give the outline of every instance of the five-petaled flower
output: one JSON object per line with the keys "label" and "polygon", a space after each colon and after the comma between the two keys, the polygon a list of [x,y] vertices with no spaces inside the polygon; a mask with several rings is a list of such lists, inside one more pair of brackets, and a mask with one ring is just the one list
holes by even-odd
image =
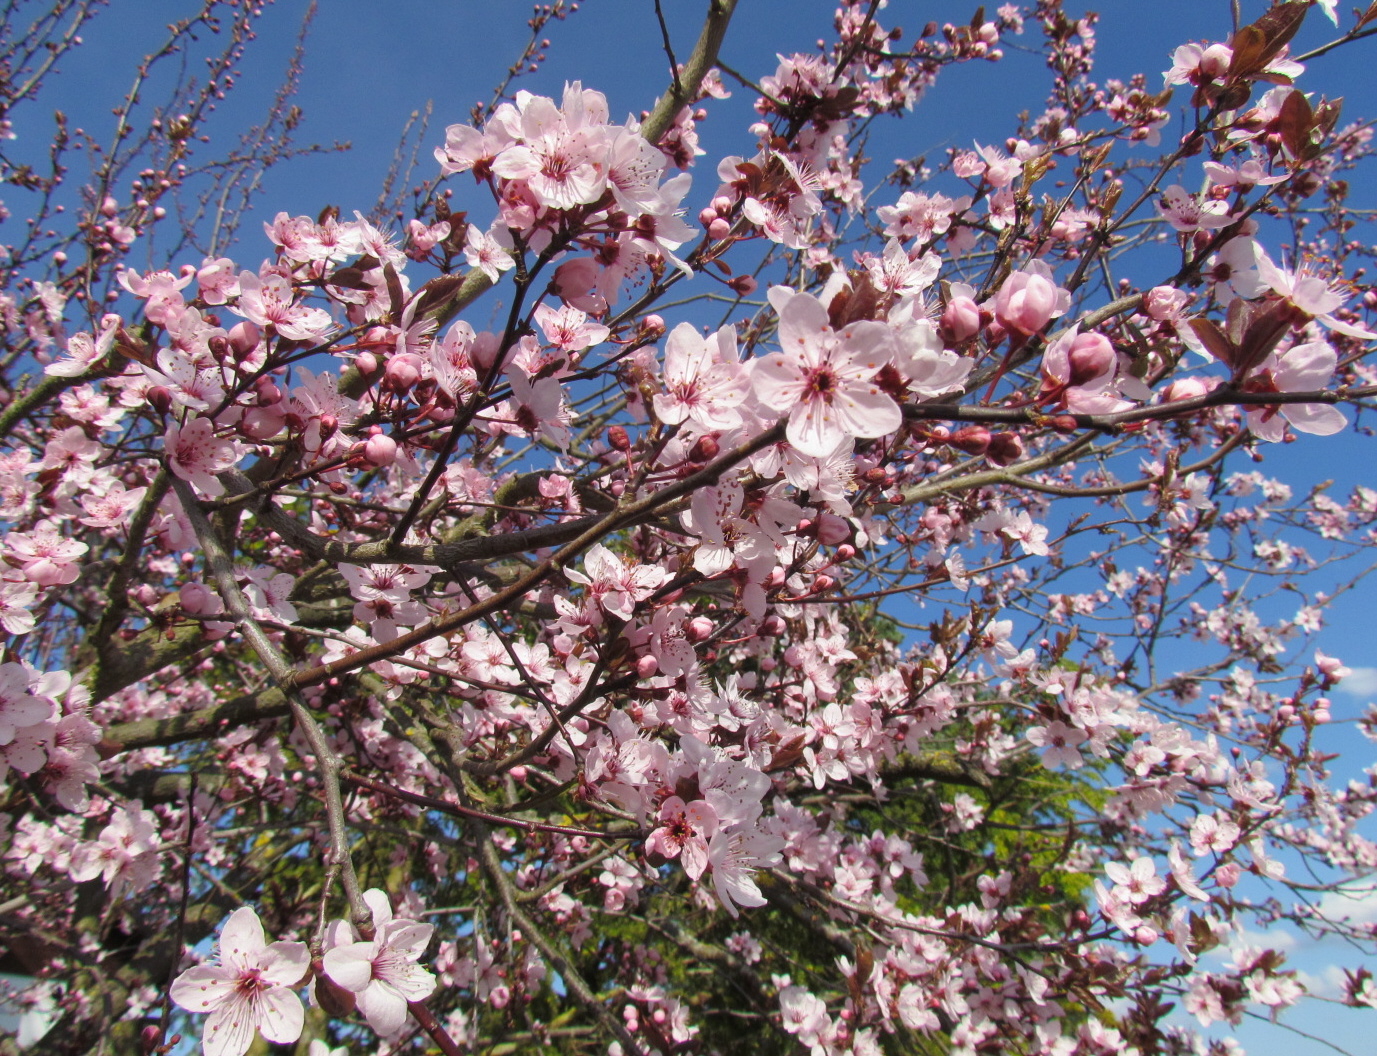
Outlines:
{"label": "five-petaled flower", "polygon": [[903,423],[900,408],[872,379],[894,358],[894,334],[887,325],[874,321],[854,322],[835,332],[830,326],[827,308],[814,296],[775,289],[770,297],[779,309],[779,335],[782,350],[755,362],[752,378],[754,389],[761,402],[778,413],[789,413],[786,435],[792,446],[804,454],[823,459],[854,438],[876,438],[894,431]]}
{"label": "five-petaled flower", "polygon": [[[375,934],[371,941],[347,941],[325,952],[323,963],[326,974],[338,985],[357,994],[357,1006],[373,1029],[385,1038],[397,1034],[406,1023],[409,1002],[423,1000],[436,988],[436,978],[417,963],[429,942],[434,926],[394,916],[386,894],[378,889],[370,889],[362,895],[372,911]],[[352,933],[352,927],[346,926],[346,934]]]}
{"label": "five-petaled flower", "polygon": [[252,908],[242,907],[230,915],[221,932],[219,945],[220,963],[195,966],[182,973],[171,985],[171,998],[190,1012],[209,1013],[202,1037],[205,1056],[241,1056],[249,1050],[256,1030],[271,1042],[288,1043],[299,1039],[304,1021],[304,1010],[294,988],[302,982],[309,971],[309,954],[305,943],[280,941],[267,945],[260,920]]}

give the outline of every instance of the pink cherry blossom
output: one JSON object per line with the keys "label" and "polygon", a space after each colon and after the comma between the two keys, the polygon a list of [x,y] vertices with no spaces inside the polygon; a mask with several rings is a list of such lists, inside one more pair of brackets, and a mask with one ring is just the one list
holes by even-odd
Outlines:
{"label": "pink cherry blossom", "polygon": [[[1326,341],[1314,341],[1295,346],[1281,353],[1272,353],[1242,384],[1244,391],[1255,393],[1320,391],[1331,383],[1337,363],[1337,354]],[[1331,405],[1316,403],[1290,403],[1268,406],[1250,406],[1247,411],[1248,428],[1260,438],[1274,442],[1282,440],[1285,434],[1284,420],[1301,432],[1327,437],[1342,430],[1348,421],[1343,413]]]}
{"label": "pink cherry blossom", "polygon": [[204,494],[214,497],[223,493],[223,487],[214,475],[235,465],[241,456],[236,441],[215,436],[215,425],[209,418],[197,417],[182,425],[170,424],[164,436],[164,445],[170,470],[177,476],[197,486]]}
{"label": "pink cherry blossom", "polygon": [[245,906],[231,914],[220,932],[219,963],[196,966],[180,974],[171,986],[171,998],[190,1012],[209,1013],[203,1031],[202,1045],[206,1056],[241,1056],[249,1050],[256,1031],[271,1042],[288,1043],[298,1040],[304,1023],[304,1009],[294,989],[303,983],[309,969],[310,958],[305,943],[282,941],[267,944],[256,912]]}
{"label": "pink cherry blossom", "polygon": [[[368,941],[352,940],[334,946],[324,954],[324,970],[335,983],[357,994],[357,1006],[373,1029],[385,1038],[395,1036],[405,1026],[409,1002],[423,1000],[435,990],[437,983],[434,975],[416,963],[424,953],[434,929],[433,925],[394,917],[386,893],[372,888],[363,894],[373,914],[374,938]],[[347,925],[345,934],[352,932],[353,928]]]}
{"label": "pink cherry blossom", "polygon": [[764,406],[789,415],[785,433],[792,445],[806,455],[825,457],[851,439],[883,436],[897,429],[903,420],[898,404],[872,381],[876,374],[894,358],[894,333],[881,322],[866,321],[850,324],[838,332],[832,331],[824,304],[808,293],[791,294],[780,311],[779,336],[782,350],[755,362],[751,376],[754,390]]}
{"label": "pink cherry blossom", "polygon": [[737,351],[735,329],[724,327],[705,339],[690,323],[680,323],[669,335],[666,341],[664,378],[666,392],[655,394],[652,401],[657,417],[667,425],[676,425],[691,420],[704,430],[727,430],[739,426],[742,419],[738,409],[747,396],[748,388]]}

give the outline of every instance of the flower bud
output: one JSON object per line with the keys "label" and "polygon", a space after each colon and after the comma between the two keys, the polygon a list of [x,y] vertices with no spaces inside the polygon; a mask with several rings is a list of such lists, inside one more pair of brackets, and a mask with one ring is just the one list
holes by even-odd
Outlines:
{"label": "flower bud", "polygon": [[246,408],[239,424],[240,431],[247,438],[254,441],[268,440],[280,432],[286,422],[286,415],[282,413],[279,405]]}
{"label": "flower bud", "polygon": [[1074,339],[1067,354],[1070,374],[1069,383],[1074,386],[1084,386],[1113,372],[1116,362],[1116,354],[1108,339],[1097,333],[1081,333]]}
{"label": "flower bud", "polygon": [[179,598],[182,608],[188,613],[194,615],[212,615],[220,612],[220,607],[216,603],[219,597],[211,589],[201,582],[191,581],[182,585],[179,591]]}
{"label": "flower bud", "polygon": [[354,1011],[356,1003],[356,995],[333,981],[325,971],[322,961],[315,971],[315,984],[314,991],[316,1002],[325,1013],[333,1017],[346,1017]]}
{"label": "flower bud", "polygon": [[172,392],[165,386],[151,386],[146,393],[149,404],[160,414],[167,414],[172,406]]}
{"label": "flower bud", "polygon": [[720,446],[715,438],[709,435],[703,435],[696,441],[688,456],[690,461],[696,463],[706,463],[717,457],[720,450]]}
{"label": "flower bud", "polygon": [[728,220],[718,217],[706,223],[706,226],[709,237],[715,241],[720,241],[728,237],[731,231],[731,224]]}
{"label": "flower bud", "polygon": [[965,453],[977,456],[985,454],[991,442],[991,433],[986,427],[978,425],[968,425],[958,429],[949,436],[948,443]]}
{"label": "flower bud", "polygon": [[628,452],[631,447],[631,442],[626,429],[620,425],[614,425],[609,428],[607,434],[607,440],[610,447],[621,452]]}
{"label": "flower bud", "polygon": [[636,667],[638,677],[644,679],[651,678],[658,672],[659,668],[657,659],[649,654],[641,657],[637,660]]}
{"label": "flower bud", "polygon": [[413,353],[403,353],[391,357],[387,364],[384,385],[396,393],[404,393],[411,389],[421,378],[422,360]]}
{"label": "flower bud", "polygon": [[358,354],[354,360],[354,366],[364,378],[372,378],[377,372],[379,368],[378,358],[373,353],[364,351]]}
{"label": "flower bud", "polygon": [[818,541],[824,545],[832,546],[842,543],[851,537],[852,527],[846,520],[834,514],[824,511],[818,516],[816,535]]}
{"label": "flower bud", "polygon": [[1024,454],[1024,446],[1020,437],[1013,433],[1002,433],[991,436],[986,456],[994,464],[1000,466],[1007,466],[1019,460]]}
{"label": "flower bud", "polygon": [[1069,294],[1057,287],[1048,266],[1035,260],[1027,269],[1013,272],[1001,286],[994,299],[994,316],[1006,329],[1026,335],[1032,335],[1042,330],[1052,318],[1062,315],[1069,303]]}
{"label": "flower bud", "polygon": [[363,457],[369,465],[380,468],[390,465],[397,459],[397,444],[395,440],[385,434],[380,433],[369,438],[363,445]]}
{"label": "flower bud", "polygon": [[751,275],[739,275],[732,279],[728,285],[740,296],[744,297],[754,293],[758,285],[757,281]]}
{"label": "flower bud", "polygon": [[960,344],[978,335],[981,328],[980,310],[975,301],[969,297],[955,296],[948,302],[941,319],[942,336],[948,344]]}
{"label": "flower bud", "polygon": [[714,623],[708,616],[700,615],[688,621],[685,627],[685,636],[691,642],[701,642],[710,637],[714,629]]}
{"label": "flower bud", "polygon": [[644,336],[656,335],[664,333],[666,326],[665,322],[661,316],[657,314],[650,314],[643,318],[641,325],[641,335]]}
{"label": "flower bud", "polygon": [[242,321],[230,329],[227,336],[231,349],[237,358],[242,360],[256,350],[261,339],[261,333],[258,327],[249,321]]}
{"label": "flower bud", "polygon": [[561,263],[555,270],[554,283],[556,292],[565,303],[580,310],[596,315],[606,311],[608,306],[604,297],[594,291],[603,269],[590,257],[581,257]]}

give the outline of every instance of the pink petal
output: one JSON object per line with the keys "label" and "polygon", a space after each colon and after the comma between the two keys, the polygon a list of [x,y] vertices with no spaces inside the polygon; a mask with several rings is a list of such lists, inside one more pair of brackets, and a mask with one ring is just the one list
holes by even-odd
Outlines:
{"label": "pink petal", "polygon": [[434,931],[434,925],[398,920],[381,930],[378,936],[379,941],[394,950],[402,953],[414,960],[424,953]]}
{"label": "pink petal", "polygon": [[407,1015],[407,1001],[395,988],[379,982],[371,986],[360,995],[357,1002],[359,1010],[363,1012],[370,1026],[382,1036],[387,1037],[398,1033],[406,1023]]}
{"label": "pink petal", "polygon": [[327,975],[335,982],[346,989],[356,992],[364,990],[372,979],[372,963],[376,953],[376,944],[372,942],[358,942],[343,946],[337,947],[326,952],[323,958],[323,965]]}
{"label": "pink petal", "polygon": [[256,1022],[248,1003],[240,998],[236,998],[211,1014],[207,1020],[203,1033],[202,1043],[205,1056],[244,1056],[253,1042]]}
{"label": "pink petal", "polygon": [[232,969],[211,965],[199,965],[180,974],[170,987],[170,995],[177,1004],[188,1011],[202,1013],[210,1011],[234,994],[239,975]]}
{"label": "pink petal", "polygon": [[306,944],[298,942],[279,941],[268,945],[260,961],[261,979],[275,986],[292,987],[300,983],[308,974],[310,963],[310,955]]}
{"label": "pink petal", "polygon": [[231,913],[221,932],[219,943],[222,965],[240,969],[256,969],[266,946],[261,922],[252,908],[243,907]]}
{"label": "pink petal", "polygon": [[258,1004],[259,1030],[267,1040],[280,1043],[294,1042],[300,1037],[304,1023],[304,1011],[300,998],[291,990],[286,987],[275,987],[260,995]]}

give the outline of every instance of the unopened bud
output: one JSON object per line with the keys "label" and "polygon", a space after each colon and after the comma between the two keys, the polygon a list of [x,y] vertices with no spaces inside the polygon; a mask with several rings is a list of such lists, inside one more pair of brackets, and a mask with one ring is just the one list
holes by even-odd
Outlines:
{"label": "unopened bud", "polygon": [[695,443],[689,454],[689,461],[696,463],[706,463],[717,457],[720,450],[720,446],[717,440],[709,435],[703,435]]}
{"label": "unopened bud", "polygon": [[237,359],[243,359],[256,350],[261,339],[261,333],[258,327],[249,321],[243,321],[231,328],[227,335],[230,346]]}
{"label": "unopened bud", "polygon": [[1078,428],[1078,424],[1075,418],[1069,415],[1057,415],[1049,419],[1049,423],[1052,429],[1057,432],[1064,435],[1069,435],[1075,432]]}
{"label": "unopened bud", "polygon": [[346,1017],[354,1011],[356,1004],[356,995],[333,981],[325,971],[322,962],[315,969],[316,982],[315,989],[316,1002],[327,1015],[334,1017]]}
{"label": "unopened bud", "polygon": [[1020,437],[1013,433],[1000,433],[991,437],[986,456],[993,464],[1000,466],[1007,466],[1019,460],[1024,454],[1024,446]]}
{"label": "unopened bud", "polygon": [[707,616],[699,615],[688,621],[685,627],[685,636],[691,642],[700,642],[706,640],[714,631],[714,622]]}
{"label": "unopened bud", "polygon": [[746,275],[739,275],[732,279],[728,285],[740,296],[748,296],[757,290],[758,283],[752,276]]}
{"label": "unopened bud", "polygon": [[358,354],[354,360],[354,366],[364,378],[372,378],[377,372],[379,368],[379,361],[373,353],[364,351]]}
{"label": "unopened bud", "polygon": [[411,389],[421,378],[422,361],[415,353],[401,353],[390,358],[387,365],[384,384],[388,388],[397,393],[404,393]]}
{"label": "unopened bud", "polygon": [[731,223],[725,218],[717,217],[707,222],[706,226],[709,237],[715,241],[720,241],[727,238],[731,231]]}
{"label": "unopened bud", "polygon": [[981,330],[980,309],[972,298],[961,296],[954,296],[949,302],[944,310],[941,321],[943,336],[948,343],[960,344],[976,336]]}
{"label": "unopened bud", "polygon": [[850,538],[852,530],[851,525],[842,518],[829,512],[824,511],[819,514],[817,524],[816,537],[821,544],[829,546],[837,545]]}
{"label": "unopened bud", "polygon": [[1096,333],[1082,333],[1075,338],[1067,354],[1071,385],[1083,386],[1114,371],[1116,356],[1113,347],[1105,337]]}
{"label": "unopened bud", "polygon": [[647,316],[642,320],[641,327],[641,332],[643,336],[655,335],[664,333],[666,326],[665,322],[661,316],[657,314],[652,314]]}
{"label": "unopened bud", "polygon": [[240,430],[249,440],[260,441],[270,439],[280,431],[286,422],[286,417],[282,412],[279,405],[249,407],[245,409],[239,425]]}
{"label": "unopened bud", "polygon": [[390,465],[397,459],[397,444],[395,440],[385,434],[378,434],[369,438],[363,445],[363,457],[368,464],[380,468]]}
{"label": "unopened bud", "polygon": [[658,660],[653,656],[648,655],[640,657],[637,661],[636,666],[637,673],[639,678],[645,679],[653,677],[659,670]]}
{"label": "unopened bud", "polygon": [[160,414],[167,414],[171,409],[173,400],[171,390],[165,386],[152,386],[146,392],[146,397],[150,405]]}
{"label": "unopened bud", "polygon": [[607,440],[610,447],[621,452],[628,452],[631,447],[631,442],[626,429],[620,425],[614,425],[609,428],[607,434]]}
{"label": "unopened bud", "polygon": [[970,425],[958,429],[951,434],[948,441],[952,446],[968,454],[977,456],[985,454],[989,447],[992,439],[990,432],[986,427],[978,425]]}

